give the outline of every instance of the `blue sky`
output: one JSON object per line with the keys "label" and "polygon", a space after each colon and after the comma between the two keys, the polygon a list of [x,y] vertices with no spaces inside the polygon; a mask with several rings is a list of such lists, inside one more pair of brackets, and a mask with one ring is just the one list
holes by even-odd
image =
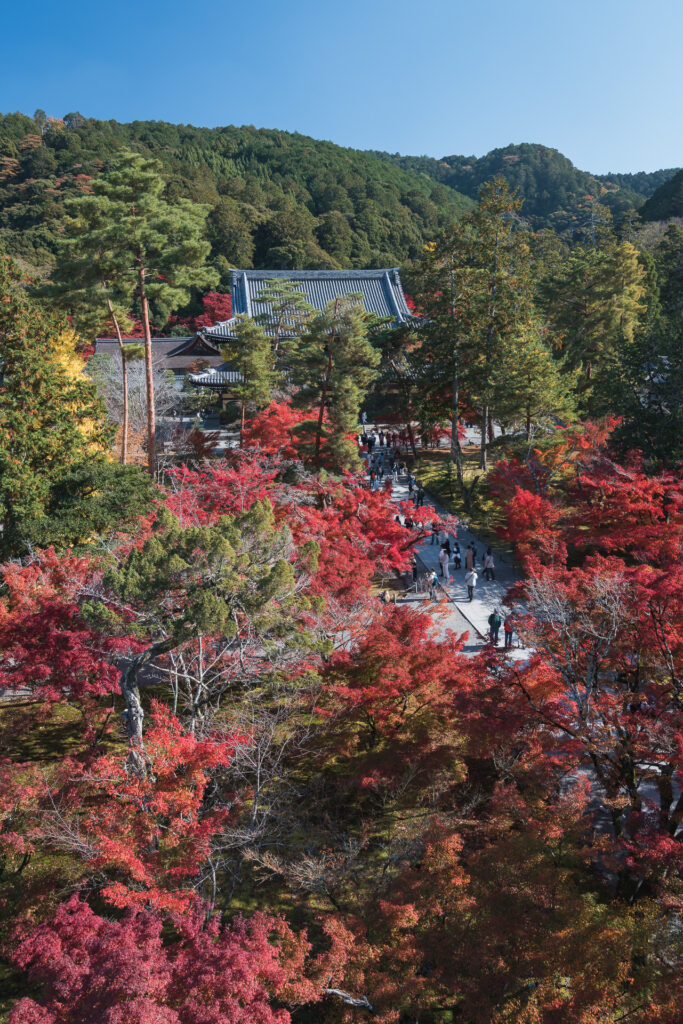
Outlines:
{"label": "blue sky", "polygon": [[679,57],[683,32],[682,0],[418,0],[348,0],[344,2],[217,0],[122,0],[102,4],[101,0],[35,0],[6,6],[0,27],[0,112],[41,108],[56,117],[77,109],[87,116],[116,120],[154,119],[203,125],[246,124],[296,131],[344,145],[435,156],[453,154],[478,155],[508,143],[535,142],[558,148],[583,169],[595,172],[648,170],[683,165],[683,63]]}

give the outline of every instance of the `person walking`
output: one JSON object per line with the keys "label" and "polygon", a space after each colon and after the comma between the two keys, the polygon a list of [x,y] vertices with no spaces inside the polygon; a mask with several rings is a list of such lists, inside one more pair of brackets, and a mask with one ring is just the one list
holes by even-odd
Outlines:
{"label": "person walking", "polygon": [[474,568],[474,552],[470,543],[468,545],[465,552],[465,567],[467,572],[471,572]]}
{"label": "person walking", "polygon": [[494,646],[498,646],[499,632],[502,623],[502,619],[496,608],[488,618],[489,628],[490,626],[491,639]]}
{"label": "person walking", "polygon": [[442,547],[439,554],[438,558],[440,566],[440,575],[448,582],[450,578],[449,569],[449,555],[446,547]]}
{"label": "person walking", "polygon": [[437,521],[433,519],[431,526],[431,540],[430,544],[433,545],[438,544],[439,538],[439,527]]}
{"label": "person walking", "polygon": [[436,591],[438,580],[435,571],[431,570],[428,574],[426,579],[429,590],[429,598],[432,602],[436,602]]}
{"label": "person walking", "polygon": [[414,487],[414,479],[411,473],[408,476],[408,492],[410,496],[412,496]]}
{"label": "person walking", "polygon": [[505,619],[503,624],[504,632],[504,647],[507,649],[513,647],[513,639],[514,625],[512,615],[508,614]]}
{"label": "person walking", "polygon": [[453,557],[454,561],[454,570],[461,570],[462,560],[461,553],[459,545],[457,539],[454,543]]}
{"label": "person walking", "polygon": [[473,600],[474,594],[474,590],[477,584],[478,577],[476,569],[472,568],[465,574],[465,582],[467,586],[468,598],[470,602]]}
{"label": "person walking", "polygon": [[418,488],[417,497],[417,503],[418,507],[422,507],[424,503],[425,493],[424,489],[421,484]]}
{"label": "person walking", "polygon": [[491,547],[488,547],[483,559],[484,573],[485,579],[490,581],[495,580],[495,571],[494,573],[495,565],[494,558]]}

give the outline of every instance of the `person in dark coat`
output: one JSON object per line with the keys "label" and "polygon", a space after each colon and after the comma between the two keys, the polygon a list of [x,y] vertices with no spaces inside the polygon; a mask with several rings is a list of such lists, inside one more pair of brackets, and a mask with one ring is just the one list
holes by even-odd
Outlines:
{"label": "person in dark coat", "polygon": [[498,645],[499,631],[502,624],[502,619],[497,609],[494,610],[487,620],[490,628],[492,643],[496,646]]}

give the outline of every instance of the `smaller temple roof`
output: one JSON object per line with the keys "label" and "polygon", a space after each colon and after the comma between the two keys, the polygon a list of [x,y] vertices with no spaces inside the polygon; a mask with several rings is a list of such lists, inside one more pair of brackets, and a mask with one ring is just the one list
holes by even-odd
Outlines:
{"label": "smaller temple roof", "polygon": [[[407,306],[401,285],[398,268],[387,269],[344,271],[322,270],[233,270],[231,289],[233,313],[252,317],[268,311],[266,305],[254,301],[273,280],[289,280],[299,285],[303,296],[315,310],[322,311],[330,301],[352,293],[360,293],[365,310],[378,316],[390,318],[395,326],[417,321]],[[232,338],[235,321],[234,317],[203,330],[204,337],[218,340]]]}
{"label": "smaller temple roof", "polygon": [[[152,337],[152,347],[155,364],[162,369],[187,372],[193,364],[200,361],[209,366],[217,366],[224,362],[224,357],[215,343],[199,334],[183,337]],[[118,353],[118,341],[114,338],[98,338],[95,342],[95,353],[114,355]],[[143,344],[145,339],[138,337],[132,338],[126,337],[122,339],[124,344]]]}
{"label": "smaller temple roof", "polygon": [[217,367],[193,374],[189,374],[189,379],[192,383],[197,385],[216,389],[220,389],[243,382],[243,377],[241,373],[231,368],[229,364],[224,362]]}

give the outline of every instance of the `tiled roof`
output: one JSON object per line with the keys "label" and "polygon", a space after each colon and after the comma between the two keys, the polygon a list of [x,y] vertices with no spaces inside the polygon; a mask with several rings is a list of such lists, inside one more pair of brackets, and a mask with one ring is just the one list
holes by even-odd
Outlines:
{"label": "tiled roof", "polygon": [[[252,317],[267,311],[266,305],[254,301],[272,280],[289,280],[300,285],[302,294],[314,309],[320,311],[324,310],[328,302],[351,293],[361,293],[365,310],[381,317],[388,317],[397,325],[414,322],[415,318],[408,309],[401,285],[398,268],[383,270],[332,271],[268,270],[233,270],[231,290],[233,313]],[[233,337],[235,319],[234,318],[204,329],[205,336],[217,339]]]}
{"label": "tiled roof", "polygon": [[[196,335],[180,337],[152,337],[153,350],[166,354],[176,349],[182,350],[191,342],[195,339]],[[97,338],[95,342],[95,351],[106,350],[112,345],[118,347],[118,342],[116,338]],[[144,345],[144,337],[130,337],[124,336],[122,340],[124,344],[139,344]]]}
{"label": "tiled roof", "polygon": [[[161,369],[186,370],[194,363],[201,361],[210,366],[217,366],[224,362],[224,358],[212,340],[199,335],[183,337],[166,337],[152,338],[153,363]],[[95,342],[95,353],[113,355],[118,353],[119,348],[117,339],[99,338]],[[123,338],[124,344],[144,344],[144,338]]]}
{"label": "tiled roof", "polygon": [[235,384],[242,383],[243,379],[242,375],[238,371],[231,369],[226,362],[221,365],[202,372],[189,375],[189,379],[193,384],[215,388],[220,388]]}

